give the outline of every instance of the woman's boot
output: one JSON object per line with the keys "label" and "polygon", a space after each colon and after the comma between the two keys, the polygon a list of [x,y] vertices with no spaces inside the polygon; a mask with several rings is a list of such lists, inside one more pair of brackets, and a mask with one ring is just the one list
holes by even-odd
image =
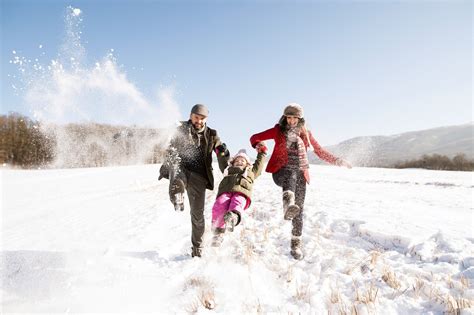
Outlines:
{"label": "woman's boot", "polygon": [[287,220],[291,220],[296,216],[299,214],[300,210],[299,206],[295,204],[295,193],[292,191],[288,190],[283,192],[283,201],[284,219]]}
{"label": "woman's boot", "polygon": [[301,236],[292,236],[291,243],[291,254],[295,259],[299,260],[303,259],[303,253],[301,249],[302,247],[302,241]]}

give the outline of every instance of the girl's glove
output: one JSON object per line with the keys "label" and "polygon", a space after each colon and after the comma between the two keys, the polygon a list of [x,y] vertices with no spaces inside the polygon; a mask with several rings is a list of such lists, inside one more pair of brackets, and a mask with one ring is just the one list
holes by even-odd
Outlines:
{"label": "girl's glove", "polygon": [[258,153],[262,153],[266,154],[268,149],[265,143],[266,142],[260,142],[256,145],[255,149],[256,149]]}

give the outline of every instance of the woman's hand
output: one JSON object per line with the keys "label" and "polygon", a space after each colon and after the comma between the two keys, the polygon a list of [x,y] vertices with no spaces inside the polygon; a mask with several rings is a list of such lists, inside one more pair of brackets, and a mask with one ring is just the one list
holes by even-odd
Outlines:
{"label": "woman's hand", "polygon": [[336,165],[339,166],[343,166],[348,168],[349,169],[353,168],[352,167],[352,165],[347,161],[343,159],[339,158],[338,158],[336,162]]}
{"label": "woman's hand", "polygon": [[267,147],[264,141],[260,142],[255,146],[255,150],[256,149],[258,153],[264,153],[266,154],[268,149],[267,148]]}

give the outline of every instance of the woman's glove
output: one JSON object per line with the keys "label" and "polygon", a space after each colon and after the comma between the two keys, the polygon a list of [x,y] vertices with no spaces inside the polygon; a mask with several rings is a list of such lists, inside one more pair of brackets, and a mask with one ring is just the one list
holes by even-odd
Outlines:
{"label": "woman's glove", "polygon": [[256,149],[258,153],[262,153],[266,154],[268,149],[265,143],[265,142],[261,141],[263,142],[259,142],[255,147],[255,149]]}
{"label": "woman's glove", "polygon": [[336,165],[338,166],[342,166],[346,167],[350,169],[352,168],[352,165],[347,161],[343,159],[339,158],[336,161]]}

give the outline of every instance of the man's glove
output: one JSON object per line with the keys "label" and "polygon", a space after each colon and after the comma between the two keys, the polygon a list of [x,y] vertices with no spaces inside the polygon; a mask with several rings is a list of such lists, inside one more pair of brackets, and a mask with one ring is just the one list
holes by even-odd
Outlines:
{"label": "man's glove", "polygon": [[259,142],[255,147],[255,149],[256,149],[258,153],[262,153],[266,154],[268,149],[265,143],[265,142],[261,141],[263,142]]}
{"label": "man's glove", "polygon": [[225,143],[222,143],[222,144],[218,146],[215,148],[215,152],[217,156],[229,156],[230,154]]}
{"label": "man's glove", "polygon": [[169,179],[169,168],[166,162],[164,163],[163,163],[161,167],[160,167],[158,180],[161,180],[163,178]]}

